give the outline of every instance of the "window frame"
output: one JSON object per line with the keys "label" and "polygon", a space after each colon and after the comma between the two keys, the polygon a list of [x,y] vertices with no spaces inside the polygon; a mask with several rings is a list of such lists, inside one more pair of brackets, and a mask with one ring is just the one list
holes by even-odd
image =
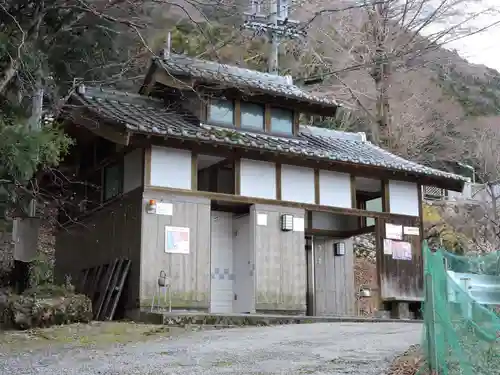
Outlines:
{"label": "window frame", "polygon": [[[239,120],[240,128],[245,130],[254,131],[265,132],[266,128],[266,107],[264,104],[255,102],[245,101],[240,101],[239,112],[240,122]],[[248,105],[260,107],[262,111],[262,123],[260,128],[254,127],[248,127],[244,125],[243,118],[243,114],[244,110],[243,109],[245,105]]]}
{"label": "window frame", "polygon": [[[105,165],[102,169],[102,194],[101,199],[102,203],[104,203],[114,199],[122,195],[124,190],[124,164],[123,160],[121,161],[112,163]],[[108,196],[106,195],[107,191],[107,179],[106,177],[109,170],[116,167],[118,170],[118,178],[119,180],[118,189],[116,193],[112,195]]]}
{"label": "window frame", "polygon": [[[208,103],[207,108],[207,117],[206,115],[207,123],[209,124],[231,128],[235,128],[237,123],[236,118],[237,117],[236,112],[236,100],[234,100],[223,98],[211,98]],[[212,121],[210,117],[211,117],[211,113],[212,105],[216,102],[224,102],[231,103],[232,105],[232,124],[230,125],[227,123],[220,121]]]}
{"label": "window frame", "polygon": [[[231,99],[223,97],[208,97],[202,111],[202,117],[207,125],[211,125],[231,129],[239,129],[247,131],[284,137],[293,137],[297,136],[298,130],[298,118],[299,112],[291,108],[278,105],[274,106],[265,103],[261,101],[247,101],[239,99],[240,98]],[[231,125],[217,121],[211,121],[210,116],[212,103],[216,101],[222,101],[231,102],[233,106],[233,121]],[[263,108],[263,124],[262,128],[250,127],[245,127],[242,123],[242,108],[246,104],[257,105]],[[290,113],[290,132],[273,131],[272,124],[272,113],[273,109],[276,109]]]}
{"label": "window frame", "polygon": [[[282,107],[278,106],[269,106],[269,128],[268,133],[271,134],[285,136],[296,136],[295,132],[296,128],[295,123],[295,111],[292,109]],[[289,112],[291,116],[290,127],[290,133],[286,132],[277,131],[273,131],[273,110],[276,110],[285,111]]]}

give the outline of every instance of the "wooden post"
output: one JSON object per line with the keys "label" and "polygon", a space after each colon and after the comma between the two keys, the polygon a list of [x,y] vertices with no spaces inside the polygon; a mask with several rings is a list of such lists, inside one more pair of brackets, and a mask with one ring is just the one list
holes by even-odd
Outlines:
{"label": "wooden post", "polygon": [[436,318],[434,298],[434,293],[432,275],[429,273],[425,273],[425,313],[426,335],[428,347],[428,362],[430,375],[431,374],[437,373],[438,361],[437,357],[436,340],[435,326]]}

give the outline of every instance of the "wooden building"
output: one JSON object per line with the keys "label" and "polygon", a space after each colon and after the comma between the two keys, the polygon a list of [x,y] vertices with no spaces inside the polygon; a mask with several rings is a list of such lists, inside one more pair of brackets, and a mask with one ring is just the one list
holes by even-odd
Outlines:
{"label": "wooden building", "polygon": [[86,185],[80,192],[78,210],[65,209],[61,220],[67,223],[57,233],[56,274],[60,279],[69,274],[76,278],[82,269],[125,257],[132,261],[125,301],[128,310],[150,306],[161,270],[171,281],[172,309],[207,311],[217,313],[246,313],[263,312],[323,315],[354,315],[356,291],[354,285],[352,236],[370,231],[376,234],[379,281],[382,301],[409,302],[421,300],[423,295],[421,240],[421,185],[461,191],[465,178],[420,165],[394,155],[368,142],[363,133],[348,133],[300,125],[300,114],[333,116],[339,106],[334,100],[313,96],[293,84],[289,78],[171,54],[163,60],[154,60],[138,95],[82,86],[69,100],[65,112],[65,129],[77,142],[66,163]]}

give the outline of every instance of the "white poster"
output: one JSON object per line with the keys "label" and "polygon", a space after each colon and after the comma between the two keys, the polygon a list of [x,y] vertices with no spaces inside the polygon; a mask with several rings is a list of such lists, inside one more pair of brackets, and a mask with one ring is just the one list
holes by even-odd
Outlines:
{"label": "white poster", "polygon": [[171,203],[158,202],[156,206],[156,214],[161,215],[173,216],[173,204]]}
{"label": "white poster", "polygon": [[397,241],[393,241],[392,244],[393,259],[398,260],[412,260],[412,249],[411,244],[407,242]]}
{"label": "white poster", "polygon": [[263,213],[257,213],[257,225],[260,226],[267,226],[267,214]]}
{"label": "white poster", "polygon": [[421,233],[420,232],[418,227],[406,227],[406,225],[403,229],[403,233],[406,235],[412,235],[417,236]]}
{"label": "white poster", "polygon": [[305,222],[304,218],[296,217],[294,217],[293,220],[293,231],[300,232],[304,232],[305,228]]}
{"label": "white poster", "polygon": [[190,232],[189,228],[181,227],[175,227],[165,226],[165,252],[170,253],[189,254],[190,240]]}
{"label": "white poster", "polygon": [[386,233],[385,237],[389,239],[400,240],[402,239],[402,225],[396,225],[388,223],[386,223],[385,227]]}
{"label": "white poster", "polygon": [[392,245],[393,241],[389,239],[384,239],[383,247],[383,251],[384,255],[392,255]]}

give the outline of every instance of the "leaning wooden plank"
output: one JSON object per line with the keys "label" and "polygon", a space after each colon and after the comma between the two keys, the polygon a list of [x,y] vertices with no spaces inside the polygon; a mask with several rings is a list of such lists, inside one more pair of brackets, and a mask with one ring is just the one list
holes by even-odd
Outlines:
{"label": "leaning wooden plank", "polygon": [[96,291],[98,290],[99,284],[100,283],[103,272],[105,269],[105,265],[100,265],[96,267],[94,267],[94,277],[90,287],[87,295],[88,295],[90,299],[94,302],[96,297]]}
{"label": "leaning wooden plank", "polygon": [[111,281],[117,265],[117,261],[115,259],[108,267],[106,275],[104,279],[104,283],[100,289],[100,294],[98,302],[96,304],[96,308],[94,314],[94,318],[99,321],[99,316],[100,316],[104,301],[105,301]]}
{"label": "leaning wooden plank", "polygon": [[115,289],[117,285],[121,271],[124,260],[120,259],[116,259],[116,267],[114,271],[113,276],[109,285],[106,292],[106,297],[98,318],[100,320],[104,320],[109,308],[110,303],[115,293]]}
{"label": "leaning wooden plank", "polygon": [[120,279],[119,279],[117,287],[116,286],[114,297],[109,313],[105,316],[105,320],[112,320],[114,317],[115,311],[118,303],[122,294],[123,288],[130,269],[131,261],[127,259],[124,261]]}
{"label": "leaning wooden plank", "polygon": [[89,275],[91,270],[90,268],[85,268],[81,273],[81,278],[79,281],[79,285],[77,291],[77,292],[81,293],[85,293],[87,283]]}

